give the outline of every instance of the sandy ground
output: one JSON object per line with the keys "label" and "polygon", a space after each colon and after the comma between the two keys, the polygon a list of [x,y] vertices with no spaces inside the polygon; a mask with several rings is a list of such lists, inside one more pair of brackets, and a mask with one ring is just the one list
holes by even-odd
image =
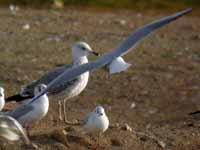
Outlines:
{"label": "sandy ground", "polygon": [[[104,134],[100,141],[101,145],[99,149],[112,150],[158,150],[162,149],[167,150],[196,150],[200,149],[200,122],[197,116],[190,116],[187,114],[200,108],[200,18],[198,17],[189,15],[180,19],[173,23],[161,29],[138,44],[125,58],[132,66],[129,70],[120,74],[112,75],[107,74],[104,70],[99,70],[92,72],[90,78],[88,86],[79,96],[68,102],[69,114],[70,119],[83,119],[88,112],[94,109],[96,105],[103,105],[112,125],[117,123],[123,126],[127,123],[133,130],[133,132],[120,128],[111,128]],[[23,86],[38,78],[44,73],[58,65],[72,62],[70,58],[71,53],[70,46],[77,41],[85,41],[89,43],[93,49],[102,53],[113,49],[134,30],[138,27],[144,24],[170,13],[160,13],[152,15],[148,12],[144,13],[128,11],[99,11],[67,8],[61,11],[45,10],[21,9],[16,15],[12,15],[7,8],[1,8],[0,11],[0,51],[0,84],[5,88],[7,96],[14,94]],[[48,115],[42,120],[34,125],[31,131],[32,141],[38,145],[40,149],[49,150],[54,150],[75,149],[73,150],[95,149],[96,142],[86,135],[82,134],[82,129],[80,126],[70,127],[60,122],[57,115],[58,107],[56,101],[60,100],[59,97],[50,97],[50,109]],[[0,148],[4,150],[15,150],[28,149],[23,146],[23,142],[16,143],[1,143]],[[13,103],[7,105],[5,109],[11,109],[17,105]],[[25,24],[30,24],[30,30],[22,29]],[[142,132],[150,137],[134,133],[136,132]],[[63,130],[67,133],[65,137],[63,133]],[[96,57],[90,57],[91,61]],[[68,140],[68,147],[65,140]]]}

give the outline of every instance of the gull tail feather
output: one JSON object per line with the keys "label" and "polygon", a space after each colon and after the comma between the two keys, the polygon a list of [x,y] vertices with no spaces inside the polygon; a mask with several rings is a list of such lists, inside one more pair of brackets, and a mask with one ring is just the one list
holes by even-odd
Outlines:
{"label": "gull tail feather", "polygon": [[109,65],[109,72],[110,74],[119,73],[128,69],[131,65],[131,64],[125,62],[122,57],[117,57],[116,59],[112,61]]}

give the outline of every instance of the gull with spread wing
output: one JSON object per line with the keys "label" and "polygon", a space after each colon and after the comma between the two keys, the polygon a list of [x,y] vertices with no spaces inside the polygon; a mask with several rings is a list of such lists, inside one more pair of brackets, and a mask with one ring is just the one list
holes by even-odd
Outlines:
{"label": "gull with spread wing", "polygon": [[117,58],[122,56],[129,52],[132,47],[141,40],[146,37],[151,33],[156,30],[181,17],[186,14],[187,14],[193,10],[189,8],[189,9],[184,10],[176,13],[170,16],[164,17],[158,20],[144,26],[140,28],[131,34],[116,50],[110,52],[103,55],[95,61],[88,62],[88,63],[77,66],[64,71],[64,72],[57,77],[51,82],[47,85],[47,88],[38,95],[33,98],[30,102],[30,103],[34,102],[38,98],[49,91],[52,88],[59,88],[60,84],[63,82],[71,81],[72,80],[78,76],[86,72],[97,69],[106,65],[110,64],[117,59]]}

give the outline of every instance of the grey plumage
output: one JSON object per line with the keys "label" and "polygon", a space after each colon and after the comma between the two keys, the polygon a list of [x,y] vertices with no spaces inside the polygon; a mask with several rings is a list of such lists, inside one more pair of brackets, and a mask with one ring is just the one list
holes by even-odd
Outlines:
{"label": "grey plumage", "polygon": [[32,105],[28,105],[24,104],[26,105],[17,108],[12,111],[11,111],[8,113],[6,114],[18,120],[19,118],[28,113],[32,111],[34,108]]}
{"label": "grey plumage", "polygon": [[[58,67],[42,76],[40,79],[33,82],[26,86],[23,90],[22,95],[28,95],[33,97],[34,95],[34,89],[37,85],[42,84],[43,84],[47,85],[66,70],[72,67],[72,65],[64,65],[59,67]],[[70,87],[71,87],[75,84],[79,82],[80,78],[81,77],[76,77],[76,78],[70,81],[62,81],[62,82],[57,85],[59,86],[55,86],[51,88],[50,87],[48,94],[56,94],[62,91],[67,88],[70,89]]]}
{"label": "grey plumage", "polygon": [[92,112],[91,112],[87,114],[83,121],[83,125],[86,125],[88,121],[89,117],[90,117],[95,114]]}

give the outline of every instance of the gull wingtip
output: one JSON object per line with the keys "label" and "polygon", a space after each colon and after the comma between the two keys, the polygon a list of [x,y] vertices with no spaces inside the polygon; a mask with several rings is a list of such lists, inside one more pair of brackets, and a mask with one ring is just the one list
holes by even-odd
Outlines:
{"label": "gull wingtip", "polygon": [[182,13],[185,14],[192,12],[193,9],[191,8],[187,8],[183,10]]}

